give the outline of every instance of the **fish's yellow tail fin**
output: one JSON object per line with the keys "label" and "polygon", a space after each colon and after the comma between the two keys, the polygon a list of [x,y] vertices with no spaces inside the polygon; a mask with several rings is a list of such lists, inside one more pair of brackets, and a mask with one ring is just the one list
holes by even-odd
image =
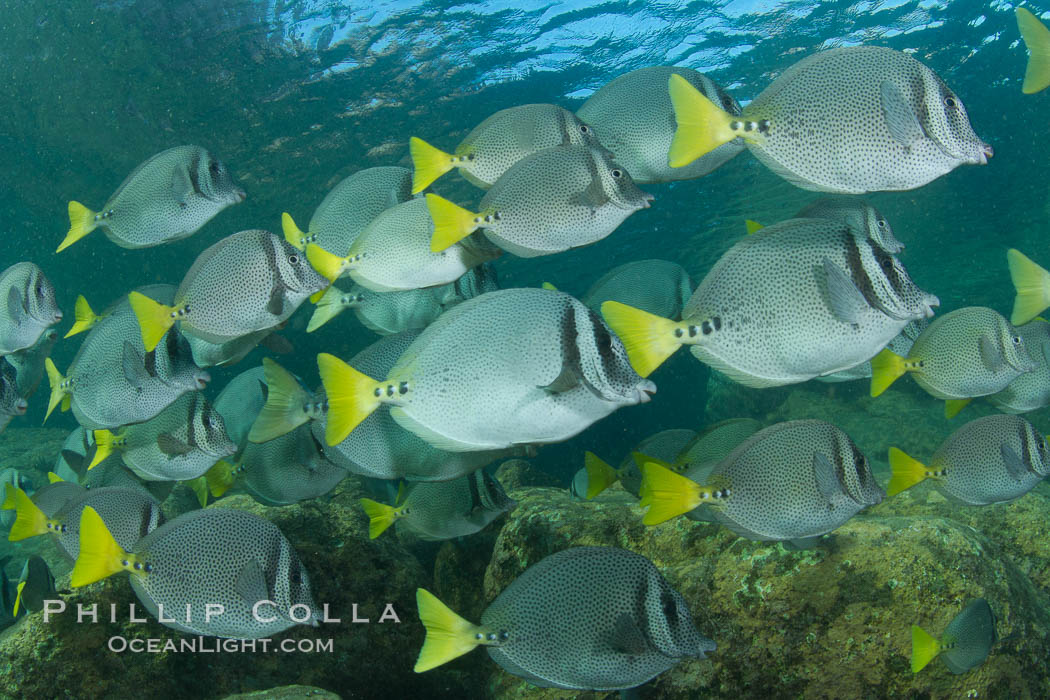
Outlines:
{"label": "fish's yellow tail fin", "polygon": [[5,483],[4,496],[3,502],[0,505],[0,510],[12,510],[16,508],[15,491],[16,487],[9,483]]}
{"label": "fish's yellow tail fin", "polygon": [[99,581],[123,570],[134,566],[135,558],[120,547],[97,512],[91,506],[85,506],[81,515],[79,534],[79,553],[71,575],[71,587],[81,587]]}
{"label": "fish's yellow tail fin", "polygon": [[65,481],[55,473],[50,471],[47,473],[48,483],[55,483]]}
{"label": "fish's yellow tail fin", "polygon": [[640,376],[647,377],[665,361],[681,344],[674,333],[682,324],[615,301],[606,301],[601,306],[602,315],[610,327],[622,341],[628,354],[631,365]]}
{"label": "fish's yellow tail fin", "polygon": [[435,596],[424,589],[418,588],[416,598],[420,618],[426,628],[426,636],[413,671],[419,673],[430,670],[469,652],[479,645],[485,637],[481,628],[469,622],[450,609]]}
{"label": "fish's yellow tail fin", "polygon": [[695,482],[653,462],[646,462],[642,468],[642,485],[640,492],[644,490],[646,496],[639,504],[649,508],[642,520],[645,525],[657,525],[696,508],[702,501],[700,497],[701,487]]}
{"label": "fish's yellow tail fin", "polygon": [[375,539],[394,523],[398,516],[397,509],[392,506],[385,504],[366,498],[359,499],[362,507],[369,519],[369,535],[370,539]]}
{"label": "fish's yellow tail fin", "polygon": [[95,454],[91,462],[88,467],[88,470],[92,469],[111,455],[116,450],[121,450],[125,445],[124,434],[117,434],[105,429],[92,431],[96,446]]}
{"label": "fish's yellow tail fin", "polygon": [[963,399],[947,399],[945,405],[945,418],[949,420],[953,418],[966,406],[972,401],[972,398],[965,398]]}
{"label": "fish's yellow tail fin", "polygon": [[586,499],[592,499],[620,479],[620,474],[606,462],[588,450],[585,454],[584,466],[587,473],[588,485]]}
{"label": "fish's yellow tail fin", "polygon": [[1016,292],[1011,321],[1015,326],[1025,324],[1037,316],[1050,305],[1050,273],[1016,249],[1008,249],[1007,254],[1008,267]]}
{"label": "fish's yellow tail fin", "polygon": [[440,252],[460,241],[475,231],[479,226],[479,215],[459,206],[452,202],[437,195],[428,193],[425,197],[427,206],[434,225],[434,229],[430,243],[430,251],[435,252]]}
{"label": "fish's yellow tail fin", "polygon": [[238,470],[237,466],[225,460],[220,460],[203,475],[205,480],[210,494],[213,498],[218,498],[225,494],[234,484]]}
{"label": "fish's yellow tail fin", "polygon": [[1030,54],[1022,87],[1023,94],[1031,94],[1041,91],[1050,85],[1050,30],[1033,14],[1025,8],[1016,8],[1016,17],[1019,30]]}
{"label": "fish's yellow tail fin", "polygon": [[871,360],[872,375],[870,389],[870,395],[875,398],[882,393],[898,378],[906,372],[905,359],[888,349],[884,349]]}
{"label": "fish's yellow tail fin", "polygon": [[160,303],[136,291],[131,291],[128,296],[129,303],[138,320],[144,347],[147,352],[154,350],[167,331],[173,326],[179,314],[175,307],[171,307]]}
{"label": "fish's yellow tail fin", "polygon": [[269,358],[263,358],[262,363],[267,390],[266,402],[251,427],[248,437],[249,442],[263,443],[284,435],[307,422],[310,417],[303,407],[312,398],[294,376],[280,365]]}
{"label": "fish's yellow tail fin", "polygon": [[21,602],[21,596],[24,588],[26,584],[26,581],[20,581],[17,585],[16,589],[17,591],[12,613],[13,617],[17,617]]}
{"label": "fish's yellow tail fin", "polygon": [[[331,282],[339,278],[351,264],[351,259],[347,257],[341,257],[330,252],[315,243],[310,243],[306,245],[307,258],[314,270]],[[311,301],[315,303],[323,296],[323,292],[311,296]]]}
{"label": "fish's yellow tail fin", "polygon": [[912,644],[911,667],[912,672],[917,673],[921,670],[941,652],[941,645],[939,641],[920,627],[916,625],[912,625]]}
{"label": "fish's yellow tail fin", "polygon": [[48,418],[54,409],[60,404],[62,404],[62,411],[68,410],[71,399],[67,387],[64,386],[65,378],[58,370],[51,358],[45,358],[45,369],[48,377],[50,388],[49,404],[44,419],[44,423]]}
{"label": "fish's yellow tail fin", "polygon": [[29,497],[23,490],[15,487],[14,492],[14,502],[16,513],[16,519],[11,528],[8,539],[13,542],[44,534],[48,531],[48,518],[44,513]]}
{"label": "fish's yellow tail fin", "polygon": [[190,489],[194,493],[201,508],[206,507],[208,496],[207,483],[203,475],[184,482]]}
{"label": "fish's yellow tail fin", "polygon": [[78,295],[76,300],[74,309],[75,321],[70,330],[65,334],[64,338],[68,338],[72,336],[88,330],[98,323],[101,317],[96,315],[83,295]]}
{"label": "fish's yellow tail fin", "polygon": [[341,299],[342,293],[340,289],[334,286],[329,286],[318,300],[315,308],[307,326],[307,333],[313,332],[344,311],[348,306],[343,304]]}
{"label": "fish's yellow tail fin", "polygon": [[734,139],[739,135],[729,126],[734,118],[715,104],[679,74],[672,74],[669,78],[668,87],[677,125],[668,154],[668,163],[672,168],[686,166],[717,147]]}
{"label": "fish's yellow tail fin", "polygon": [[890,447],[888,459],[891,471],[891,478],[887,490],[887,496],[893,496],[919,483],[928,477],[928,471],[927,466],[911,457],[896,447]]}
{"label": "fish's yellow tail fin", "polygon": [[412,194],[417,194],[425,189],[434,181],[455,167],[456,162],[453,155],[445,152],[416,137],[411,137],[409,144],[411,157],[414,164]]}
{"label": "fish's yellow tail fin", "polygon": [[285,240],[291,245],[301,251],[305,251],[308,242],[310,237],[298,227],[289,213],[285,212],[282,215],[282,230]]}
{"label": "fish's yellow tail fin", "polygon": [[368,417],[381,403],[376,393],[380,387],[377,381],[360,372],[333,355],[322,353],[317,357],[320,376],[325,390],[329,407],[327,415],[325,438],[328,445],[336,445],[343,441],[361,421]]}
{"label": "fish's yellow tail fin", "polygon": [[558,291],[558,288],[550,282],[544,282],[541,284],[541,288],[550,291]]}
{"label": "fish's yellow tail fin", "polygon": [[764,225],[753,220],[745,219],[745,225],[747,234],[750,235],[764,228]]}
{"label": "fish's yellow tail fin", "polygon": [[96,228],[98,224],[95,219],[96,213],[77,201],[70,201],[68,205],[68,213],[70,221],[70,228],[65,237],[56,250],[56,253],[63,250],[87,235]]}

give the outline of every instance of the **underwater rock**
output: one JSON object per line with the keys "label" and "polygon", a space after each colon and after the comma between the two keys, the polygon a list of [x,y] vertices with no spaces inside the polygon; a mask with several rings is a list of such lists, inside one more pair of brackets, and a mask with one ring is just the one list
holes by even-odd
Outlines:
{"label": "underwater rock", "polygon": [[47,482],[46,473],[53,468],[55,456],[61,452],[63,444],[68,434],[67,430],[48,428],[34,428],[10,427],[0,435],[0,463],[4,469],[9,467],[25,471],[36,471],[41,473],[30,476],[37,487]]}
{"label": "underwater rock", "polygon": [[224,700],[341,700],[340,696],[332,692],[315,687],[300,685],[291,685],[271,689],[227,696]]}
{"label": "underwater rock", "polygon": [[[699,631],[719,644],[708,660],[685,660],[641,691],[645,698],[740,697],[873,698],[910,696],[961,697],[1047,697],[1050,684],[1042,663],[1050,649],[1046,639],[1050,624],[1045,598],[996,542],[968,526],[937,516],[857,516],[840,528],[817,549],[791,552],[779,544],[747,541],[718,526],[680,518],[650,529],[641,524],[641,508],[616,491],[589,502],[572,501],[566,491],[544,488],[515,490],[519,504],[500,533],[485,577],[484,598],[489,601],[534,562],[569,546],[601,545],[622,547],[649,557],[688,602]],[[953,676],[939,661],[915,676],[910,672],[911,624],[942,630],[970,599],[984,596],[997,615],[998,642],[985,664],[965,675]],[[565,691],[537,689],[490,664],[490,692],[496,698],[541,698],[569,697]]]}
{"label": "underwater rock", "polygon": [[495,471],[494,476],[507,492],[521,487],[544,486],[561,486],[561,481],[557,477],[534,466],[526,460],[515,458],[502,462]]}
{"label": "underwater rock", "polygon": [[[135,602],[139,615],[148,617],[123,574],[87,587],[70,591],[68,573],[55,583],[68,608],[45,625],[42,612],[30,614],[0,634],[0,697],[65,697],[88,698],[139,697],[146,688],[151,696],[161,698],[218,697],[299,682],[366,697],[394,697],[444,695],[438,676],[411,674],[411,666],[424,634],[415,616],[415,589],[430,583],[420,564],[394,538],[368,539],[367,520],[357,506],[357,498],[364,494],[348,479],[327,503],[319,500],[281,507],[264,507],[241,495],[220,499],[218,507],[243,509],[273,521],[293,543],[309,574],[316,604],[328,604],[331,616],[342,621],[313,628],[298,626],[274,638],[268,651],[214,652],[219,639],[203,638],[208,651],[144,653],[110,651],[107,646],[120,638],[157,639],[162,649],[166,640],[189,641],[200,639],[173,631],[150,618],[146,623],[131,623],[128,618],[128,606]],[[99,623],[77,623],[77,605],[99,604]],[[386,603],[391,603],[402,623],[378,621]],[[274,649],[283,640],[290,640],[294,654]],[[109,622],[110,604],[116,604],[117,623]],[[370,623],[353,623],[355,603],[358,618],[370,618]]]}

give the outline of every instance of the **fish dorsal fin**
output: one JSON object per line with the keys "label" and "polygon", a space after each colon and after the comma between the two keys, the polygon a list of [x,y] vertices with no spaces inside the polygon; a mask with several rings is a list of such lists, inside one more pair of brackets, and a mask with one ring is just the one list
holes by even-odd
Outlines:
{"label": "fish dorsal fin", "polygon": [[979,347],[981,359],[986,367],[993,372],[999,370],[1005,362],[1001,352],[992,339],[987,335],[981,335],[979,339]]}
{"label": "fish dorsal fin", "polygon": [[143,355],[129,342],[125,341],[122,353],[122,369],[124,377],[131,386],[137,389],[141,389],[151,378],[145,367],[145,363]]}
{"label": "fish dorsal fin", "polygon": [[259,601],[268,600],[270,596],[265,575],[257,560],[252,559],[239,572],[235,585],[235,590],[250,607]]}
{"label": "fish dorsal fin", "polygon": [[1029,471],[1023,460],[1014,449],[1004,443],[1000,447],[1001,456],[1005,467],[1010,477],[1014,480],[1020,482]]}
{"label": "fish dorsal fin", "polygon": [[157,445],[161,452],[171,458],[187,454],[193,450],[193,447],[184,441],[168,433],[160,433],[156,439]]}
{"label": "fish dorsal fin", "polygon": [[600,208],[607,204],[610,200],[604,188],[600,178],[595,174],[587,188],[579,194],[573,197],[572,203],[595,210]]}
{"label": "fish dorsal fin", "polygon": [[832,263],[827,257],[823,259],[823,269],[826,282],[830,307],[835,318],[846,323],[859,323],[865,310],[870,308],[862,293],[845,271]]}
{"label": "fish dorsal fin", "polygon": [[285,301],[284,296],[284,287],[279,281],[275,279],[274,285],[271,291],[269,299],[267,303],[266,310],[275,316],[282,316]]}
{"label": "fish dorsal fin", "polygon": [[885,80],[880,85],[881,106],[886,125],[892,136],[897,142],[904,146],[913,146],[926,136],[915,112],[898,86],[890,80]]}
{"label": "fish dorsal fin", "polygon": [[172,178],[170,183],[172,196],[180,205],[184,207],[195,190],[188,169],[186,165],[181,165],[172,169]]}
{"label": "fish dorsal fin", "polygon": [[7,299],[7,311],[14,325],[18,325],[26,313],[21,296],[16,287],[11,287],[8,292]]}
{"label": "fish dorsal fin", "polygon": [[813,456],[813,466],[818,490],[830,505],[842,500],[844,494],[844,490],[832,464],[828,457],[822,453],[816,452]]}
{"label": "fish dorsal fin", "polygon": [[622,613],[617,617],[611,636],[611,645],[614,650],[622,654],[633,656],[640,656],[651,649],[647,639],[629,614]]}

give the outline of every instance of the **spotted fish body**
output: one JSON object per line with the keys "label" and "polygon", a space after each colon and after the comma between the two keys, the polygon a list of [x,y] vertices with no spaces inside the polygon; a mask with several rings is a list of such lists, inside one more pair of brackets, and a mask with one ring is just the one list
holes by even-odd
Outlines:
{"label": "spotted fish body", "polygon": [[1045,438],[1027,421],[1019,416],[997,414],[973,420],[958,429],[948,437],[929,460],[929,470],[944,475],[931,479],[936,486],[949,500],[966,505],[984,505],[1009,502],[1023,496],[1050,473],[1050,461]]}
{"label": "spotted fish body", "polygon": [[226,166],[209,152],[198,146],[188,145],[175,147],[156,154],[133,170],[94,217],[92,224],[98,226],[113,243],[124,248],[135,249],[149,247],[182,239],[193,234],[225,208],[244,200],[245,194],[234,182]]}
{"label": "spotted fish body", "polygon": [[714,266],[688,301],[682,317],[692,325],[691,351],[697,358],[746,386],[763,387],[796,383],[852,367],[871,358],[913,320],[931,317],[937,298],[918,289],[898,260],[843,224],[825,219],[791,219],[765,228],[735,244]]}
{"label": "spotted fish body", "polygon": [[1018,334],[1023,338],[1026,349],[1035,366],[1034,370],[1021,374],[1011,381],[1003,390],[988,396],[988,400],[1000,410],[1006,413],[1024,413],[1050,405],[1050,330],[1050,323],[1040,320],[1034,320],[1017,328]]}
{"label": "spotted fish body", "polygon": [[604,547],[574,547],[549,556],[527,569],[491,603],[481,616],[481,628],[494,633],[497,642],[486,648],[491,658],[509,672],[539,686],[572,689],[611,690],[633,688],[670,669],[685,657],[704,658],[716,645],[696,631],[687,604],[646,557],[624,550]]}
{"label": "spotted fish body", "polygon": [[994,614],[986,600],[982,598],[973,601],[957,615],[953,619],[945,629],[942,639],[947,643],[942,648],[940,657],[952,674],[962,674],[980,665],[988,656],[997,639],[995,627],[996,622]]}
{"label": "spotted fish body", "polygon": [[429,247],[434,225],[424,199],[418,198],[398,205],[381,213],[365,229],[350,248],[349,275],[355,282],[373,291],[382,292],[437,286],[454,282],[472,268],[499,256],[502,251],[479,234],[473,234],[440,252],[432,252]]}
{"label": "spotted fish body", "polygon": [[227,435],[222,417],[198,391],[181,396],[153,419],[124,429],[120,434],[122,456],[125,463],[136,475],[148,481],[187,481],[202,475],[219,460],[233,454],[237,448]]}
{"label": "spotted fish body", "polygon": [[876,208],[857,197],[845,196],[819,198],[798,212],[794,218],[825,218],[835,220],[847,225],[856,232],[867,237],[892,256],[898,254],[904,247],[894,235],[888,221]]}
{"label": "spotted fish body", "polygon": [[707,483],[719,483],[730,491],[723,503],[711,508],[711,514],[721,523],[741,536],[758,541],[783,540],[802,540],[823,535],[840,526],[865,507],[880,503],[885,495],[875,480],[868,461],[846,434],[828,422],[814,420],[800,420],[780,423],[761,430],[743,442],[712,469]]}
{"label": "spotted fish body", "polygon": [[581,145],[545,149],[518,161],[496,182],[481,200],[478,211],[483,219],[481,230],[492,243],[520,258],[547,255],[590,244],[607,237],[629,216],[639,209],[647,208],[653,197],[637,188],[626,170],[601,149]]}
{"label": "spotted fish body", "polygon": [[124,549],[129,550],[137,544],[140,539],[165,522],[165,518],[157,501],[140,490],[106,487],[86,490],[81,498],[71,499],[50,518],[59,523],[57,530],[53,532],[60,550],[73,561],[78,557],[80,549],[80,522],[83,509],[89,505],[99,514],[115,539]]}
{"label": "spotted fish body", "polygon": [[930,69],[905,53],[879,46],[856,46],[831,49],[808,56],[786,70],[743,110],[743,121],[769,125],[764,137],[748,144],[752,153],[766,166],[796,186],[809,190],[853,194],[876,191],[911,190],[925,184],[963,164],[985,164],[993,150],[975,135],[961,99]]}
{"label": "spotted fish body", "polygon": [[19,262],[0,272],[0,357],[34,346],[47,328],[61,320],[63,316],[57,304],[53,286],[38,266],[30,262]]}
{"label": "spotted fish body", "polygon": [[254,332],[271,329],[285,320],[310,296],[327,286],[327,281],[312,268],[303,253],[272,233],[261,230],[246,230],[231,235],[217,242],[200,254],[180,284],[174,298],[175,308],[186,311],[180,315],[180,328],[183,333],[196,336],[211,343],[221,344]]}
{"label": "spotted fish body", "polygon": [[[618,408],[647,401],[656,386],[633,371],[622,344],[600,317],[569,295],[554,291],[524,288],[492,292],[467,301],[445,313],[418,337],[393,367],[385,383],[407,389],[390,397],[392,418],[439,449],[455,451],[492,450],[521,445],[558,442],[572,437]],[[463,339],[469,339],[470,350],[465,352]]]}
{"label": "spotted fish body", "polygon": [[453,480],[438,482],[421,482],[411,486],[398,510],[402,512],[396,521],[404,528],[424,540],[438,541],[468,536],[481,530],[498,517],[516,507],[516,502],[507,496],[499,482],[481,469]]}
{"label": "spotted fish body", "polygon": [[337,255],[345,255],[361,232],[383,211],[411,199],[412,174],[410,170],[396,166],[384,166],[364,169],[344,178],[331,189],[313,213],[309,223],[306,242],[314,242],[326,250]]}
{"label": "spotted fish body", "polygon": [[[887,349],[903,357],[907,356],[915,340],[929,324],[927,318],[909,322],[904,328],[901,333],[887,344]],[[871,378],[872,374],[872,369],[870,361],[866,361],[849,369],[815,378],[819,381],[831,383]]]}
{"label": "spotted fish body", "polygon": [[708,174],[745,149],[737,140],[724,144],[685,167],[673,168],[668,165],[668,154],[676,125],[673,107],[667,89],[670,74],[681,75],[710,100],[732,115],[740,115],[740,106],[723,88],[699,72],[683,67],[653,66],[635,70],[620,76],[598,89],[577,112],[577,116],[592,127],[599,141],[615,155],[616,160],[626,168],[635,182],[641,184],[691,179]]}
{"label": "spotted fish body", "polygon": [[996,311],[986,307],[964,307],[934,319],[927,328],[915,341],[908,356],[908,362],[922,363],[912,374],[917,383],[937,399],[956,399],[983,396],[999,392],[1021,374],[1032,371],[1035,367],[1021,335],[1018,330]]}
{"label": "spotted fish body", "polygon": [[552,104],[525,104],[499,111],[485,119],[470,132],[455,150],[454,155],[462,160],[457,164],[462,176],[477,187],[486,188],[493,186],[507,170],[520,160],[539,151],[556,146],[577,144],[598,145],[589,127],[574,115],[563,108]]}
{"label": "spotted fish body", "polygon": [[240,459],[244,485],[253,498],[267,505],[284,505],[318,497],[328,493],[347,476],[347,470],[332,463],[325,457],[320,445],[306,424],[286,434],[263,443],[246,443]]}
{"label": "spotted fish body", "polygon": [[[168,331],[153,352],[144,352],[138,321],[125,295],[104,312],[102,320],[89,331],[66,374],[72,398],[72,409],[79,424],[88,429],[111,429],[148,420],[158,414],[182,394],[202,389],[210,379],[208,373],[196,367],[192,362],[189,344],[173,329]],[[139,289],[142,293],[162,301],[170,301],[174,289],[168,285],[155,285]]]}
{"label": "spotted fish body", "polygon": [[614,300],[665,318],[678,319],[693,290],[689,275],[680,264],[664,260],[653,259],[630,262],[612,269],[596,281],[580,299],[585,305],[597,312],[605,301]]}
{"label": "spotted fish body", "polygon": [[14,370],[17,390],[20,396],[28,398],[35,393],[45,373],[45,362],[58,339],[59,335],[57,330],[50,328],[41,334],[36,343],[30,347],[5,356],[0,360],[0,364],[5,363],[9,364]]}
{"label": "spotted fish body", "polygon": [[[334,446],[325,446],[326,415],[311,424],[313,434],[322,446],[326,456],[334,463],[353,473],[379,479],[406,479],[412,481],[446,481],[467,475],[501,458],[515,454],[522,454],[521,450],[487,450],[464,452],[449,452],[437,449],[421,438],[402,427],[391,417],[389,407],[381,406],[370,415],[342,442]],[[402,354],[407,350],[419,335],[419,331],[409,331],[382,338],[355,355],[348,363],[372,377],[386,376]]]}
{"label": "spotted fish body", "polygon": [[[141,539],[131,552],[144,569],[131,572],[131,584],[139,599],[155,617],[163,604],[165,616],[177,621],[161,623],[184,632],[209,636],[252,639],[273,636],[296,624],[288,615],[291,607],[300,603],[312,611],[306,624],[317,625],[312,612],[317,609],[312,597],[308,575],[292,545],[275,525],[257,516],[231,509],[210,508],[186,513],[166,523]],[[205,621],[205,605],[222,604],[224,612]],[[255,617],[251,610],[258,601],[272,601],[274,605],[263,604]],[[190,608],[189,621],[185,613],[188,604]]]}
{"label": "spotted fish body", "polygon": [[13,370],[0,367],[0,416],[0,432],[3,432],[10,420],[16,416],[24,415],[27,408],[27,402],[18,391],[17,380]]}

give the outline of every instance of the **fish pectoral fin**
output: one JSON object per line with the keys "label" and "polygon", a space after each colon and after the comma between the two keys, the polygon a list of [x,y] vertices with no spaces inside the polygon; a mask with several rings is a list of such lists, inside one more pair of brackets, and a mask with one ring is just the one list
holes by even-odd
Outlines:
{"label": "fish pectoral fin", "polygon": [[14,326],[21,323],[26,313],[21,295],[16,287],[11,287],[8,292],[7,299],[7,310]]}
{"label": "fish pectoral fin", "polygon": [[183,208],[187,206],[189,198],[195,191],[188,169],[185,165],[173,168],[170,186],[171,193],[176,202]]}
{"label": "fish pectoral fin", "polygon": [[1000,369],[1005,363],[1005,359],[993,340],[986,335],[982,335],[979,340],[979,348],[982,361],[987,368],[994,372]]}
{"label": "fish pectoral fin", "polygon": [[276,354],[283,355],[291,354],[295,349],[294,344],[284,336],[274,334],[270,334],[260,339],[259,344],[265,348]]}
{"label": "fish pectoral fin", "polygon": [[833,465],[826,455],[818,452],[813,454],[813,465],[817,488],[830,506],[842,499],[845,492]]}
{"label": "fish pectoral fin", "polygon": [[865,310],[870,307],[862,293],[857,287],[847,273],[833,263],[827,258],[823,259],[823,270],[827,288],[829,305],[835,318],[846,323],[859,323]]}
{"label": "fish pectoral fin", "polygon": [[161,452],[171,458],[187,454],[193,450],[192,446],[180,439],[168,433],[160,433],[156,439],[157,445]]}
{"label": "fish pectoral fin", "polygon": [[569,364],[564,364],[557,377],[549,384],[539,387],[548,393],[555,394],[566,392],[579,386],[584,383],[578,368],[574,367]]}
{"label": "fish pectoral fin", "polygon": [[270,599],[265,575],[257,560],[253,559],[239,571],[235,585],[235,591],[250,607],[262,600]]}
{"label": "fish pectoral fin", "polygon": [[274,316],[280,316],[283,314],[285,302],[284,293],[284,286],[279,282],[275,281],[274,285],[271,291],[269,299],[266,306],[266,310]]}
{"label": "fish pectoral fin", "polygon": [[648,641],[631,616],[626,613],[621,613],[614,624],[611,637],[611,647],[620,654],[639,656],[646,653],[650,648]]}
{"label": "fish pectoral fin", "polygon": [[600,178],[595,176],[584,191],[574,196],[570,201],[573,204],[589,208],[593,217],[596,210],[609,203],[610,199],[605,191]]}
{"label": "fish pectoral fin", "polygon": [[1000,447],[1001,456],[1005,467],[1010,477],[1019,483],[1029,470],[1021,458],[1016,451],[1006,444],[1002,444]]}
{"label": "fish pectoral fin", "polygon": [[898,86],[891,81],[885,80],[880,85],[880,94],[883,116],[888,129],[893,138],[903,146],[910,146],[914,145],[926,136],[925,132],[915,112]]}
{"label": "fish pectoral fin", "polygon": [[122,370],[124,377],[129,384],[136,389],[142,389],[151,377],[146,369],[143,355],[129,342],[125,341],[122,353]]}

